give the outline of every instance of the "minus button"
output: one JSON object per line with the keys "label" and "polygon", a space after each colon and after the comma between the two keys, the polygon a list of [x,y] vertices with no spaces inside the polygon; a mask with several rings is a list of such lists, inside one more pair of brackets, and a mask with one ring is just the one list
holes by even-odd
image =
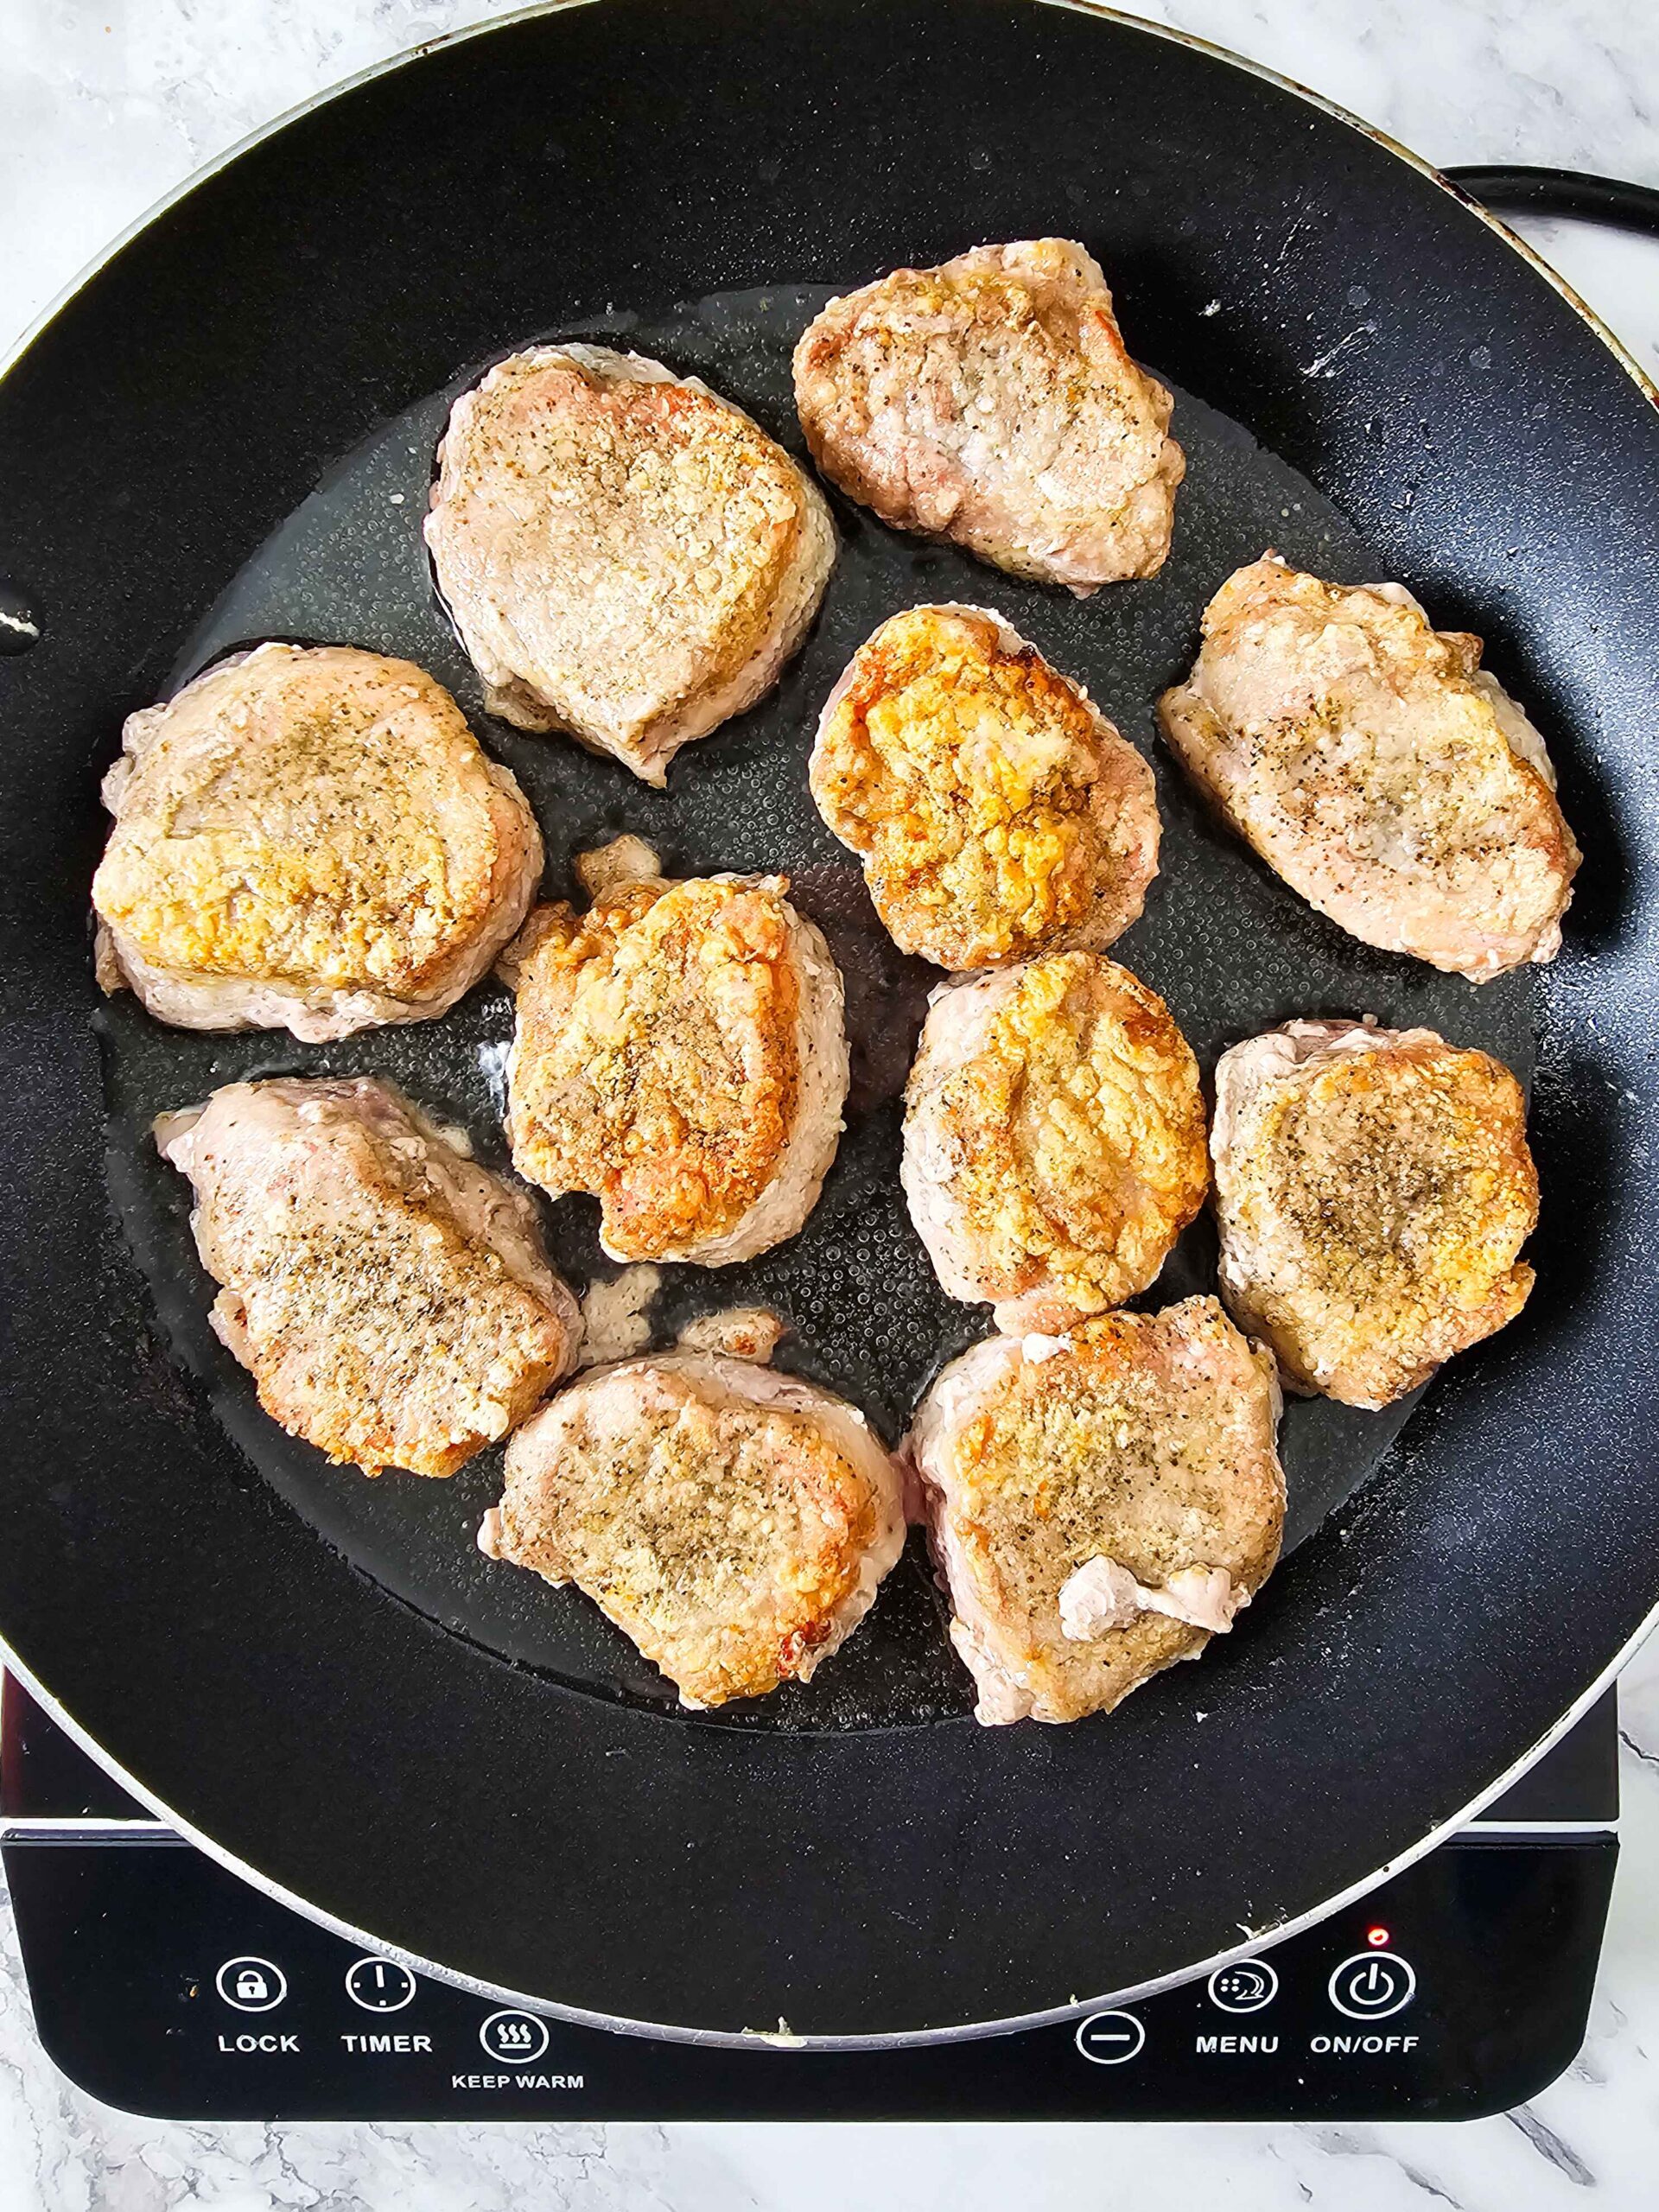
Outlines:
{"label": "minus button", "polygon": [[1127,2012],[1113,2011],[1090,2015],[1082,2021],[1076,2032],[1075,2041],[1081,2056],[1096,2064],[1118,2064],[1135,2057],[1144,2046],[1147,2033],[1139,2018]]}

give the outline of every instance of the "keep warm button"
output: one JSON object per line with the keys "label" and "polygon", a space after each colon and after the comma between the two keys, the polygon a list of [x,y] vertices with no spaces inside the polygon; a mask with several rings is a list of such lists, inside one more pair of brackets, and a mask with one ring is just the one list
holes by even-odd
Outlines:
{"label": "keep warm button", "polygon": [[1391,1952],[1371,1949],[1344,1960],[1332,1971],[1327,1989],[1332,2004],[1347,2018],[1357,2020],[1375,2020],[1394,2016],[1412,2002],[1416,1988],[1414,1971],[1408,1961]]}

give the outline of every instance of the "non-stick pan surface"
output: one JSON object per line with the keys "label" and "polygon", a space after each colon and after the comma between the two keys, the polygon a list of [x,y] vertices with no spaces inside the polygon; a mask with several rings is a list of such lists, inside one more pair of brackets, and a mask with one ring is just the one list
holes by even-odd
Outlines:
{"label": "non-stick pan surface", "polygon": [[[1655,800],[1649,735],[1659,714],[1659,423],[1625,368],[1541,276],[1446,189],[1344,121],[1224,60],[1117,20],[1024,3],[603,0],[449,44],[321,105],[194,188],[105,265],[0,384],[9,566],[43,624],[42,643],[0,669],[6,1200],[8,1476],[0,1489],[0,1633],[98,1745],[216,1849],[327,1916],[449,1970],[564,2006],[685,2030],[902,2035],[1026,2014],[1176,1974],[1360,1886],[1494,1784],[1600,1675],[1659,1598],[1646,1492],[1657,1386],[1651,1338]],[[578,1599],[469,1556],[465,1538],[497,1475],[366,1484],[276,1439],[205,1335],[179,1188],[149,1157],[148,1115],[256,1069],[385,1066],[488,1140],[505,1001],[486,990],[442,1025],[316,1053],[283,1038],[184,1039],[92,992],[83,914],[100,828],[94,790],[124,713],[223,648],[257,635],[329,636],[412,653],[451,683],[537,800],[558,887],[571,852],[626,823],[683,867],[786,867],[853,977],[862,1085],[842,1161],[804,1238],[743,1283],[677,1270],[664,1306],[763,1294],[798,1323],[791,1359],[855,1394],[895,1433],[931,1363],[983,1325],[937,1300],[890,1197],[894,1102],[927,973],[887,952],[804,792],[814,709],[848,650],[887,611],[919,597],[973,597],[1007,612],[1151,749],[1151,696],[1184,665],[1209,591],[1268,541],[1332,575],[1401,576],[1449,624],[1471,627],[1550,732],[1587,861],[1558,968],[1480,990],[1350,945],[1204,821],[1160,760],[1167,870],[1121,955],[1165,993],[1205,1052],[1288,1013],[1377,1011],[1536,1064],[1533,1127],[1546,1189],[1538,1294],[1520,1324],[1443,1378],[1351,1503],[1395,1425],[1304,1407],[1287,1431],[1296,1552],[1235,1637],[1103,1720],[1063,1731],[976,1729],[918,1563],[900,1568],[875,1618],[810,1691],[694,1723]],[[842,505],[846,550],[817,634],[777,698],[677,764],[665,799],[586,756],[490,721],[427,594],[415,523],[443,399],[479,364],[532,335],[608,335],[707,374],[790,440],[786,349],[826,289],[992,237],[1078,234],[1106,264],[1132,347],[1173,382],[1192,468],[1165,575],[1077,604],[895,537]],[[550,1222],[573,1274],[593,1268],[592,1219],[567,1205]],[[1204,1281],[1202,1235],[1159,1295]]]}

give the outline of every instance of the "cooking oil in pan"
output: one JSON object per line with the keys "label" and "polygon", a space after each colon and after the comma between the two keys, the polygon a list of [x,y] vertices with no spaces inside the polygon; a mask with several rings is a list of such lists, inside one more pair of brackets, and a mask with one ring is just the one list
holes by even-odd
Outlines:
{"label": "cooking oil in pan", "polygon": [[[1178,391],[1174,427],[1189,458],[1170,560],[1156,579],[1106,588],[1087,601],[1016,582],[955,551],[893,533],[832,493],[842,550],[813,633],[777,689],[753,709],[680,754],[661,793],[565,739],[530,736],[493,717],[433,589],[421,534],[435,449],[453,399],[486,365],[479,363],[394,419],[342,461],[251,558],[194,632],[174,673],[180,683],[230,649],[269,637],[351,643],[414,659],[454,692],[486,748],[511,767],[535,806],[548,844],[547,894],[575,897],[571,858],[626,829],[657,848],[670,874],[784,871],[797,904],[825,930],[844,974],[854,1069],[846,1133],[818,1205],[798,1238],[736,1268],[666,1268],[654,1316],[662,1343],[696,1314],[734,1305],[770,1306],[791,1326],[777,1360],[845,1395],[894,1440],[933,1372],[988,1327],[988,1313],[944,1299],[906,1218],[898,1181],[899,1096],[936,970],[898,953],[872,912],[857,867],[823,828],[808,792],[805,766],[820,703],[854,650],[887,614],[920,601],[961,600],[995,607],[1093,696],[1154,765],[1165,828],[1161,875],[1113,954],[1164,995],[1208,1073],[1227,1044],[1296,1015],[1374,1014],[1391,1027],[1430,1026],[1530,1074],[1533,985],[1524,976],[1474,987],[1359,945],[1302,905],[1205,811],[1155,737],[1154,700],[1191,664],[1201,608],[1228,572],[1272,545],[1294,562],[1344,582],[1372,581],[1376,565],[1344,518],[1302,478],[1202,401]],[[148,1132],[153,1117],[231,1081],[276,1073],[385,1074],[440,1120],[466,1128],[482,1162],[505,1168],[499,1075],[512,1020],[507,993],[486,983],[441,1020],[307,1047],[280,1033],[211,1037],[163,1028],[123,995],[103,1013],[112,1191],[174,1351],[205,1391],[250,1468],[385,1591],[472,1642],[574,1689],[677,1714],[671,1688],[580,1594],[481,1558],[474,1532],[501,1488],[500,1452],[486,1452],[448,1482],[334,1469],[259,1413],[250,1382],[206,1325],[212,1290],[188,1235],[188,1186],[160,1162]],[[815,1681],[686,1724],[800,1730],[893,1727],[964,1719],[972,1704],[917,1536],[867,1621]],[[503,333],[502,353],[550,334],[625,345],[707,380],[806,461],[790,396],[790,353],[827,290],[767,288],[552,333]],[[1376,1470],[1410,1404],[1372,1414],[1315,1400],[1288,1404],[1282,1434],[1293,1548]],[[542,1205],[550,1250],[576,1288],[616,1270],[599,1252],[592,1201]],[[1215,1237],[1206,1216],[1189,1230],[1144,1306],[1214,1287]],[[1191,1694],[1179,1680],[1144,1695]]]}

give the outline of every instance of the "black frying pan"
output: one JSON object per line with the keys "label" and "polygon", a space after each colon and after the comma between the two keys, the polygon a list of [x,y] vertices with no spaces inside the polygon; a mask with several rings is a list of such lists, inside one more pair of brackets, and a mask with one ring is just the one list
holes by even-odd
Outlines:
{"label": "black frying pan", "polygon": [[[1650,1294],[1656,1234],[1659,431],[1650,393],[1560,287],[1445,182],[1319,103],[1197,45],[1112,16],[1014,0],[611,0],[510,22],[426,52],[292,118],[163,210],[59,311],[0,384],[1,563],[41,623],[41,643],[0,667],[0,985],[6,1000],[0,1263],[12,1294],[1,1376],[0,1633],[92,1745],[213,1852],[312,1913],[443,1972],[576,2013],[720,2036],[778,2021],[823,2038],[944,2033],[1176,1980],[1363,1891],[1493,1791],[1608,1675],[1659,1601],[1650,1468],[1659,1396]],[[1004,609],[1151,748],[1151,696],[1185,664],[1209,591],[1268,542],[1334,575],[1402,578],[1448,626],[1471,627],[1553,737],[1586,863],[1558,966],[1479,990],[1350,944],[1202,818],[1161,757],[1166,869],[1122,955],[1166,994],[1204,1052],[1293,1012],[1370,1010],[1491,1046],[1535,1076],[1532,1126],[1546,1189],[1538,1292],[1520,1323],[1441,1377],[1406,1426],[1306,1406],[1287,1425],[1294,1551],[1237,1635],[1100,1722],[977,1730],[918,1562],[900,1566],[870,1622],[810,1691],[694,1722],[587,1608],[467,1550],[499,1473],[487,1460],[447,1485],[328,1472],[251,1414],[245,1382],[206,1340],[181,1200],[143,1139],[149,1113],[259,1069],[385,1065],[491,1145],[503,1001],[487,989],[432,1028],[311,1052],[281,1038],[180,1038],[92,988],[84,901],[103,829],[95,790],[124,714],[226,646],[261,634],[337,637],[410,652],[452,684],[536,799],[559,885],[573,850],[626,821],[683,867],[783,865],[836,936],[852,988],[862,1088],[841,1164],[799,1245],[717,1292],[771,1297],[798,1325],[791,1357],[855,1394],[895,1433],[931,1365],[984,1325],[938,1300],[892,1198],[895,1102],[925,974],[887,955],[803,790],[810,716],[850,645],[906,598],[974,597]],[[790,440],[786,346],[827,289],[992,238],[1072,232],[1103,259],[1132,348],[1173,383],[1192,467],[1165,575],[1077,604],[892,535],[843,505],[844,555],[815,638],[774,700],[683,758],[662,800],[605,764],[489,721],[427,590],[414,525],[446,397],[489,358],[535,334],[611,335],[707,374]],[[549,1227],[573,1274],[594,1268],[591,1217],[566,1205]],[[1202,1231],[1177,1255],[1160,1298],[1206,1280]],[[664,1319],[712,1300],[708,1278],[679,1270]]]}

